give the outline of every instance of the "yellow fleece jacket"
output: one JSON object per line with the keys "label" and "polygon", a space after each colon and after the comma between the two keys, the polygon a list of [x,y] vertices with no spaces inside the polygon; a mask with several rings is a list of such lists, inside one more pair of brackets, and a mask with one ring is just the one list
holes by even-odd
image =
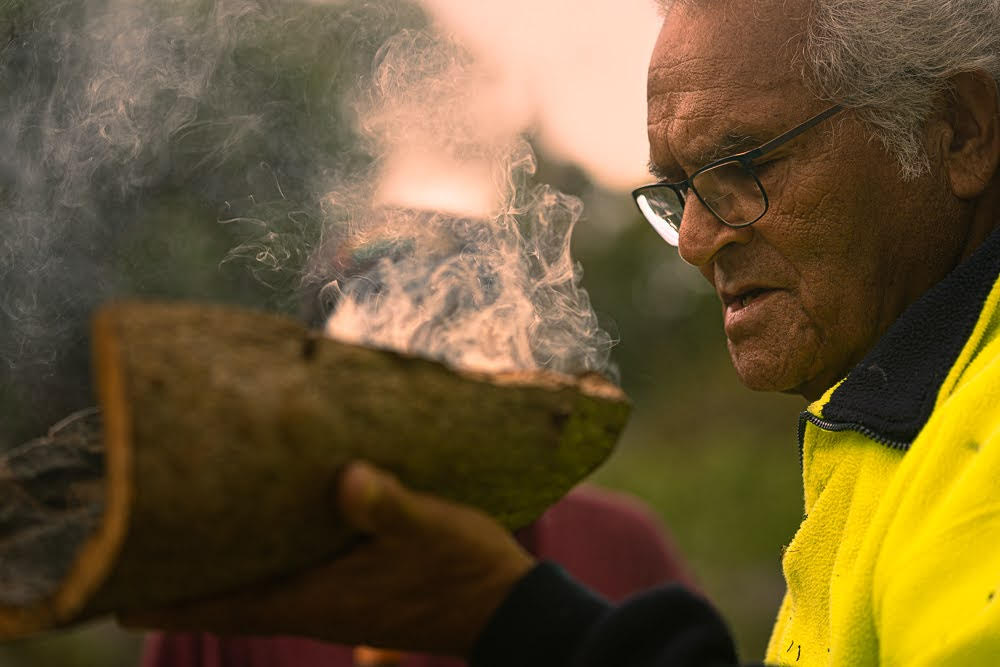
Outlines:
{"label": "yellow fleece jacket", "polygon": [[1000,666],[1000,283],[997,278],[1000,237],[994,235],[981,250],[903,315],[869,357],[802,415],[800,434],[806,517],[782,557],[787,590],[767,651],[768,665]]}

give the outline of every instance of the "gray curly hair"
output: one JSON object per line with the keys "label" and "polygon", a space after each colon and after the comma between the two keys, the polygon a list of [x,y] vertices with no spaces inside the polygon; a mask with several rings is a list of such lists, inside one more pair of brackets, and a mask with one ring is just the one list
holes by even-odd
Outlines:
{"label": "gray curly hair", "polygon": [[[816,86],[821,96],[855,110],[874,135],[899,162],[904,176],[913,178],[929,170],[929,159],[922,140],[922,129],[951,87],[950,78],[965,72],[986,72],[1000,86],[1000,0],[811,0],[803,54],[805,80]],[[678,0],[658,0],[664,12]]]}

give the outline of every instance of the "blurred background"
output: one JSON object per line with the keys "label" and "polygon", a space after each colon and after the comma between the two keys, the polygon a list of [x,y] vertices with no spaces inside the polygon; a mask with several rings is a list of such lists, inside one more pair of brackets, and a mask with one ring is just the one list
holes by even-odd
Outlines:
{"label": "blurred background", "polygon": [[[361,1],[164,0],[152,14],[125,0],[79,0],[41,6],[29,0],[0,0],[0,225],[0,451],[38,435],[67,413],[91,403],[86,350],[86,317],[97,303],[122,294],[218,301],[302,314],[300,291],[310,238],[320,235],[324,211],[309,205],[323,189],[316,177],[334,179],[373,168],[353,107],[384,41],[403,29],[447,31],[491,68],[499,102],[485,120],[529,138],[539,158],[536,179],[582,199],[585,213],[573,236],[573,250],[601,324],[618,343],[611,354],[636,409],[618,449],[592,482],[634,494],[664,521],[704,590],[733,626],[744,659],[760,658],[783,591],[779,557],[802,517],[796,426],[801,399],[753,393],[740,386],[727,360],[719,303],[708,285],[642,221],[627,192],[646,180],[645,67],[661,20],[648,0],[509,0],[505,3]],[[0,646],[0,667],[137,665],[141,638],[106,623]],[[109,142],[98,167],[84,167],[87,158],[48,148],[42,117],[63,131],[95,132]],[[168,81],[149,93],[139,83],[170,69],[171,58],[198,71],[199,89],[189,92]],[[178,130],[150,140],[165,117],[136,122],[140,105],[188,115]],[[110,9],[127,10],[115,34],[95,35],[93,22]],[[160,20],[189,31],[159,44],[147,28]],[[53,53],[76,54],[74,70]],[[53,119],[53,103],[67,107],[63,117]],[[123,111],[111,102],[125,99],[136,105]],[[133,123],[122,130],[114,124],[123,115]],[[114,132],[136,133],[120,141]]]}

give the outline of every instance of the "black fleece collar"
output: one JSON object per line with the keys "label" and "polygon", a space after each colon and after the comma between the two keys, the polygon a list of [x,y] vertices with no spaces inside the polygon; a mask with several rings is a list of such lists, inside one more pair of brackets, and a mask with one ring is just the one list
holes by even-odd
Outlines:
{"label": "black fleece collar", "polygon": [[975,253],[907,308],[869,353],[850,373],[823,408],[823,420],[844,425],[858,426],[901,449],[907,449],[929,418],[941,386],[969,338],[1000,270],[1000,230],[996,230]]}

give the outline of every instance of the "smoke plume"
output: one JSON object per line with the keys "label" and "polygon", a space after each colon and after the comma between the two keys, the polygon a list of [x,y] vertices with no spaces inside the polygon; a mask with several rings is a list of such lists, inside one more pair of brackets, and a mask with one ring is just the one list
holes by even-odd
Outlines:
{"label": "smoke plume", "polygon": [[[371,89],[357,110],[365,136],[379,167],[377,179],[328,194],[329,201],[361,201],[360,210],[349,211],[348,238],[337,247],[367,254],[367,270],[325,284],[321,293],[334,309],[326,327],[330,335],[353,342],[382,346],[440,359],[456,366],[488,371],[545,368],[566,372],[607,371],[611,339],[600,329],[586,293],[579,287],[580,271],[569,254],[572,231],[581,214],[581,202],[543,185],[531,185],[536,163],[531,148],[513,127],[499,127],[493,119],[506,91],[457,44],[423,31],[405,31],[390,39],[377,56]],[[319,267],[333,265],[322,250],[317,257]],[[427,192],[434,193],[434,202],[424,199]]]}
{"label": "smoke plume", "polygon": [[326,3],[267,0],[60,0],[49,2],[0,1],[0,325],[0,449],[25,440],[69,412],[92,403],[87,334],[89,316],[101,302],[122,296],[204,299],[296,312],[341,338],[400,349],[475,368],[536,368],[608,371],[609,338],[599,330],[569,251],[570,234],[581,213],[579,201],[533,183],[534,158],[517,122],[496,123],[504,98],[486,70],[454,43],[435,35],[419,7],[389,0]]}

